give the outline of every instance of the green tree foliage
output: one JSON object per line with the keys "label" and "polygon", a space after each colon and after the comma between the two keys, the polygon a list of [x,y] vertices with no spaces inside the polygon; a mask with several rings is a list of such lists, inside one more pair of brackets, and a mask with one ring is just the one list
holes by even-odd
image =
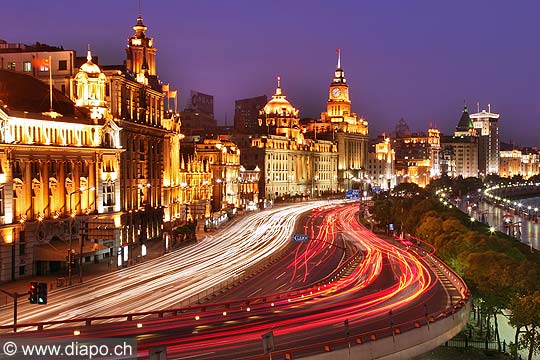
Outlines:
{"label": "green tree foliage", "polygon": [[528,360],[533,358],[534,354],[540,354],[540,290],[538,290],[533,293],[526,295],[513,297],[509,307],[513,315],[510,320],[510,323],[524,334],[522,338],[518,343],[518,348],[528,348],[529,352]]}
{"label": "green tree foliage", "polygon": [[[517,347],[528,348],[531,354],[540,351],[539,319],[540,311],[540,254],[530,252],[528,247],[507,236],[500,234],[490,234],[484,225],[470,222],[469,217],[455,209],[449,209],[441,205],[439,200],[414,184],[400,184],[388,196],[377,199],[372,211],[377,222],[386,229],[389,223],[394,223],[397,229],[412,234],[434,246],[437,250],[437,255],[464,277],[474,296],[482,305],[482,314],[493,317],[503,309],[512,309],[512,323],[520,328],[521,333],[516,334]],[[450,181],[455,189],[452,196],[465,195],[469,192],[476,192],[483,184],[476,178],[456,179],[441,178],[430,185],[431,190],[447,188]],[[496,182],[500,180],[497,176],[489,176],[489,181]],[[527,301],[532,303],[527,307]]]}

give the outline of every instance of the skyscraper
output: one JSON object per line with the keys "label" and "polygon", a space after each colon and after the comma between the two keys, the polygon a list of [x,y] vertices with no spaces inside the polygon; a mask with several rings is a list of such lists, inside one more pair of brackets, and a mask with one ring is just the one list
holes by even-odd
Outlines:
{"label": "skyscraper", "polygon": [[498,123],[500,115],[491,112],[491,106],[488,104],[488,111],[484,110],[480,112],[470,115],[473,125],[476,130],[479,137],[478,150],[478,169],[481,177],[490,174],[498,174],[499,168],[499,155],[500,145]]}
{"label": "skyscraper", "polygon": [[256,134],[260,128],[258,121],[260,111],[266,104],[268,100],[266,95],[265,95],[244,99],[238,100],[235,101],[234,128],[237,133],[248,134]]}

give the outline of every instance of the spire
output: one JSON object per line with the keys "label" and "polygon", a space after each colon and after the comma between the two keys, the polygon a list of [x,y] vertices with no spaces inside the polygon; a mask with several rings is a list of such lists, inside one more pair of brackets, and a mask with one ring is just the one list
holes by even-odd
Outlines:
{"label": "spire", "polygon": [[465,100],[464,102],[464,106],[462,115],[456,127],[456,131],[459,132],[466,132],[473,128],[473,125],[469,115],[467,106]]}
{"label": "spire", "polygon": [[281,78],[278,74],[277,79],[277,84],[276,95],[280,95],[282,94],[281,83]]}
{"label": "spire", "polygon": [[87,61],[90,62],[92,61],[92,57],[90,48],[90,44],[88,44],[87,55]]}
{"label": "spire", "polygon": [[336,49],[336,52],[338,56],[337,59],[337,66],[335,71],[334,72],[334,78],[332,83],[340,83],[345,85],[346,81],[343,69],[341,67],[341,49]]}

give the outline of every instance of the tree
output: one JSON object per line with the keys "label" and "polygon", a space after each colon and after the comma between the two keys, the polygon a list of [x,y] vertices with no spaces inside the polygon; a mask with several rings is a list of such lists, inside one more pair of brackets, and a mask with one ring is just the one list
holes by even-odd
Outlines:
{"label": "tree", "polygon": [[[509,322],[516,328],[515,343],[516,346],[514,356],[517,357],[517,349],[529,348],[528,360],[531,360],[534,354],[540,354],[540,291],[536,290],[534,293],[527,295],[517,296],[513,298],[510,304],[510,310],[513,312]],[[520,340],[520,335],[522,336]]]}
{"label": "tree", "polygon": [[373,206],[370,210],[372,213],[375,220],[379,225],[379,226],[383,228],[388,229],[388,225],[393,222],[392,209],[392,203],[390,199],[386,198],[380,198],[375,201]]}

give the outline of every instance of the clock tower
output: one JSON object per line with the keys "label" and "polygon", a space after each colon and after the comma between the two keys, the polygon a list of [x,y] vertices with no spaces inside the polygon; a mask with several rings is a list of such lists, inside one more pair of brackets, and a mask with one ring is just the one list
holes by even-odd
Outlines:
{"label": "clock tower", "polygon": [[351,103],[349,97],[349,88],[345,78],[344,72],[341,66],[340,50],[337,50],[338,56],[337,65],[332,82],[329,87],[329,97],[327,103],[327,117],[333,122],[344,122],[346,117],[351,115]]}
{"label": "clock tower", "polygon": [[351,111],[351,103],[349,95],[349,86],[344,75],[344,71],[341,66],[341,51],[337,49],[337,64],[332,81],[329,87],[329,94],[326,111],[321,113],[320,121],[315,121],[312,126],[313,128],[306,131],[313,131],[315,136],[330,139],[337,144],[338,152],[338,170],[337,179],[340,189],[343,191],[347,189],[358,188],[359,184],[354,182],[365,178],[367,169],[368,141],[368,122]]}

